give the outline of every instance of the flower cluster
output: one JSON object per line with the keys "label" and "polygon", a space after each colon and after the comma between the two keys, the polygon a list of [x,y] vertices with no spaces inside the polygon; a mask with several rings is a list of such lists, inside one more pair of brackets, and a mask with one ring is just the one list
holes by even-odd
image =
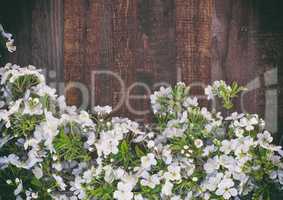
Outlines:
{"label": "flower cluster", "polygon": [[[218,112],[199,106],[197,98],[190,96],[190,91],[183,83],[179,83],[174,87],[162,88],[151,96],[151,101],[155,119],[153,126],[141,126],[137,123],[126,118],[111,117],[111,106],[97,106],[90,112],[79,110],[75,107],[67,105],[63,96],[57,96],[56,91],[46,85],[44,77],[39,70],[32,66],[22,68],[16,65],[8,64],[0,70],[0,185],[0,196],[5,194],[4,199],[44,199],[67,200],[90,199],[109,200],[113,199],[122,200],[185,200],[268,199],[274,188],[281,189],[283,184],[283,163],[281,147],[272,144],[273,137],[265,128],[264,121],[255,114],[240,114],[235,112],[225,116]],[[209,98],[216,96],[228,104],[243,89],[234,83],[231,87],[222,81],[213,84],[206,89]]]}
{"label": "flower cluster", "polygon": [[207,95],[208,99],[214,99],[214,97],[217,97],[222,99],[223,108],[230,109],[233,107],[232,99],[237,96],[238,93],[244,90],[246,90],[247,89],[240,86],[235,82],[233,82],[231,86],[226,84],[225,82],[221,80],[222,81],[215,81],[212,85],[207,87],[205,90],[205,94]]}

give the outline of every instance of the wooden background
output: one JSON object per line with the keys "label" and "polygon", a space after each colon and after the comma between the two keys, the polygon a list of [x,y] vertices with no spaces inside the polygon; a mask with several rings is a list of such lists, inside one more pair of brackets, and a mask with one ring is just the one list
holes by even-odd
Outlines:
{"label": "wooden background", "polygon": [[[283,46],[283,0],[146,0],[9,0],[2,0],[0,11],[1,20],[10,32],[15,34],[17,49],[16,53],[6,58],[10,61],[23,65],[30,64],[45,68],[49,82],[58,88],[63,80],[67,84],[72,81],[77,81],[86,84],[93,93],[96,104],[109,104],[115,106],[123,94],[119,85],[116,80],[108,76],[98,76],[95,80],[95,88],[91,84],[91,70],[109,70],[120,75],[127,87],[138,81],[150,86],[153,91],[156,83],[163,82],[173,84],[180,80],[190,83],[195,82],[209,83],[213,80],[223,79],[229,82],[235,81],[252,88],[244,98],[244,109],[249,112],[258,112],[267,120],[274,132],[282,132],[283,126],[281,122],[283,118],[282,84]],[[148,94],[142,87],[135,87],[131,93],[145,95],[145,99],[132,99],[130,103],[134,109],[142,111],[149,107]],[[124,104],[116,113],[135,118],[150,121],[149,114],[133,115]],[[67,92],[68,103],[79,105],[81,101],[80,92],[74,88]],[[195,88],[196,93],[200,93],[201,88]],[[239,101],[237,108],[241,110]]]}

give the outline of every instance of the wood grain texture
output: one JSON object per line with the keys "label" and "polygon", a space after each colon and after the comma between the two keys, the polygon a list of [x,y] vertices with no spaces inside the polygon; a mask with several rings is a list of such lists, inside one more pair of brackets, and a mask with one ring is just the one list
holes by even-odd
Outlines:
{"label": "wood grain texture", "polygon": [[[86,7],[85,1],[71,0],[67,0],[69,1],[64,1],[64,75],[65,79],[66,87],[70,87],[69,82],[84,82],[84,78],[87,72],[86,70],[85,63],[86,42],[85,38],[86,34],[86,20],[87,16],[85,15]],[[78,105],[80,102],[80,93],[76,88],[72,87],[71,89],[67,90],[66,96],[69,104],[74,105]]]}
{"label": "wood grain texture", "polygon": [[[133,83],[135,79],[137,28],[137,10],[136,1],[103,1],[99,0],[95,1],[74,1],[65,1],[65,43],[64,47],[65,51],[64,57],[65,69],[65,80],[81,82],[87,85],[92,92],[94,103],[102,105],[107,104],[112,105],[115,109],[120,100],[122,95],[126,95],[126,90],[121,91],[121,84],[112,75],[100,74],[103,71],[109,71],[121,77],[126,87]],[[68,103],[73,104],[79,103],[79,97],[78,90],[72,89],[68,91]],[[125,105],[121,105],[118,110],[121,114],[126,113],[125,109]]]}
{"label": "wood grain texture", "polygon": [[283,33],[282,19],[283,15],[279,13],[282,8],[282,2],[276,0],[267,2],[248,0],[240,0],[238,1],[230,0],[228,1],[215,1],[214,6],[213,22],[212,27],[212,68],[211,75],[213,80],[217,80],[222,79],[228,82],[236,81],[240,84],[245,86],[250,89],[243,97],[242,102],[238,101],[236,103],[238,110],[242,112],[259,113],[261,117],[265,117],[269,129],[276,133],[282,130],[282,123],[277,123],[282,117],[282,110],[279,106],[283,104],[278,95],[277,88],[282,88],[282,84],[279,83],[277,79],[278,71],[282,69],[282,55],[283,51],[282,47]]}
{"label": "wood grain texture", "polygon": [[[77,81],[85,83],[91,91],[95,104],[103,105],[107,104],[111,105],[115,108],[120,102],[122,98],[126,98],[118,111],[119,114],[130,116],[133,113],[129,110],[129,106],[136,111],[141,110],[149,110],[149,92],[142,87],[135,86],[131,87],[132,84],[136,82],[144,83],[151,88],[158,82],[174,83],[176,71],[175,67],[175,50],[174,45],[175,41],[174,4],[173,0],[167,1],[143,1],[65,1],[65,43],[64,47],[65,51],[64,57],[65,63],[65,79],[67,82],[72,81]],[[126,89],[121,91],[121,86],[117,79],[110,76],[102,75],[90,76],[94,72],[106,71],[108,70],[118,75],[122,79],[125,84]],[[80,95],[78,91],[74,89],[68,91],[68,100],[69,104],[80,104]],[[132,99],[127,95],[144,95],[145,99]],[[74,46],[75,41],[79,41],[78,46]],[[144,118],[145,114],[141,114],[140,118]]]}
{"label": "wood grain texture", "polygon": [[[257,66],[258,56],[258,51],[256,46],[255,37],[250,34],[256,30],[256,20],[251,1],[246,1],[227,1],[223,2],[215,1],[215,12],[213,26],[214,35],[213,40],[214,62],[212,74],[214,80],[222,79],[229,82],[236,81],[241,85],[245,85],[257,78],[262,70],[263,69]],[[250,112],[254,112],[258,111],[259,106],[263,104],[264,96],[262,97],[260,93],[260,88],[256,88],[245,97],[245,104],[243,108]],[[242,108],[238,107],[239,111]],[[240,102],[238,104],[240,107]]]}
{"label": "wood grain texture", "polygon": [[138,62],[136,68],[136,81],[140,83],[148,86],[149,91],[143,87],[137,87],[136,94],[144,96],[144,99],[141,98],[137,101],[136,110],[144,111],[141,115],[137,117],[145,121],[150,119],[150,103],[149,99],[150,91],[152,92],[157,89],[162,85],[170,85],[176,83],[177,76],[176,65],[176,46],[175,23],[175,4],[174,0],[166,0],[162,1],[158,0],[138,0],[138,20],[139,26],[138,41],[139,43],[137,51],[138,52],[137,56]]}
{"label": "wood grain texture", "polygon": [[[88,102],[90,106],[110,104],[115,107],[124,96],[123,104],[114,115],[127,116],[144,121],[150,121],[150,114],[146,112],[141,112],[134,115],[129,106],[136,111],[142,111],[149,110],[149,93],[157,89],[160,85],[174,84],[178,81],[184,81],[188,84],[200,82],[205,84],[214,80],[222,79],[229,82],[236,81],[243,85],[247,85],[253,88],[243,98],[244,103],[236,102],[238,111],[257,112],[271,124],[276,124],[278,132],[282,131],[283,109],[282,91],[283,39],[283,2],[279,0],[262,1],[248,0],[111,0],[5,0],[0,9],[0,19],[15,36],[17,47],[17,52],[6,57],[9,61],[23,65],[32,64],[45,68],[49,71],[55,71],[57,76],[53,78],[48,77],[49,82],[59,82],[64,79],[67,87],[70,82],[82,83],[87,86],[86,91],[90,91],[95,102]],[[83,98],[79,90],[72,88],[67,93],[68,103],[80,105]],[[116,79],[112,76],[99,74],[94,77],[94,72],[109,71],[121,77],[125,84],[124,90]],[[195,93],[203,93],[198,88]],[[127,101],[128,96],[134,97]],[[138,85],[131,85],[138,82]]]}
{"label": "wood grain texture", "polygon": [[[10,31],[14,34],[17,48],[16,52],[7,56],[7,61],[24,66],[30,64],[34,65],[40,68],[44,68],[48,82],[52,84],[53,87],[57,87],[59,82],[62,82],[63,78],[63,17],[63,2],[59,0],[29,0],[25,1],[13,0],[1,2],[1,16],[8,31]],[[52,72],[53,75],[50,77],[48,72]]]}
{"label": "wood grain texture", "polygon": [[[150,90],[158,89],[161,84],[169,85],[177,82],[177,68],[181,68],[181,75],[179,79],[188,83],[201,80],[206,84],[209,80],[210,76],[209,72],[210,62],[209,52],[210,42],[211,19],[212,1],[192,1],[156,0],[136,0],[130,1],[126,0],[106,1],[65,1],[65,47],[65,81],[86,81],[93,93],[96,104],[109,104],[115,106],[125,97],[123,104],[118,113],[123,114],[132,113],[131,108],[137,111],[149,110],[149,98]],[[115,79],[100,75],[96,77],[94,81],[95,85],[90,87],[90,71],[108,70],[120,76],[125,83],[126,91],[121,91],[121,86]],[[68,97],[69,103],[73,104],[79,102],[79,94],[70,89]],[[143,119],[148,117],[149,112],[141,112],[139,117]],[[129,99],[133,95],[140,95],[139,99]],[[80,40],[77,46],[71,45]],[[139,82],[135,87],[131,84]],[[149,90],[144,87],[146,85]]]}
{"label": "wood grain texture", "polygon": [[181,70],[181,80],[188,84],[195,82],[209,83],[210,78],[210,58],[211,34],[212,12],[212,0],[176,0],[176,35],[177,57],[177,68]]}

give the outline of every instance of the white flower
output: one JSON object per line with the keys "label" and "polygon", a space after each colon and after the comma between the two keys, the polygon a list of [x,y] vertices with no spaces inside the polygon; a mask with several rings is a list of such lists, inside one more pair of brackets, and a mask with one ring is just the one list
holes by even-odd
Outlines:
{"label": "white flower", "polygon": [[170,198],[172,199],[169,200],[182,200],[181,197],[182,196],[177,195]]}
{"label": "white flower", "polygon": [[244,137],[243,137],[233,140],[232,143],[233,141],[233,145],[235,148],[235,154],[238,155],[242,153],[247,153],[250,149],[251,146],[255,144],[252,137],[248,136]]}
{"label": "white flower", "polygon": [[266,145],[270,144],[273,140],[273,138],[269,132],[267,131],[265,131],[262,133],[257,134],[258,142],[261,146],[266,147]]}
{"label": "white flower", "polygon": [[52,88],[47,85],[43,83],[39,84],[32,88],[35,93],[41,97],[43,97],[47,95],[47,96],[53,100],[55,100],[57,97],[56,93],[56,89]]}
{"label": "white flower", "polygon": [[117,189],[119,189],[114,192],[114,199],[121,200],[132,200],[134,196],[133,192],[131,191],[132,189],[132,185],[128,183],[120,182],[119,182],[117,186]]}
{"label": "white flower", "polygon": [[236,136],[240,138],[241,137],[243,137],[244,131],[242,128],[235,128],[234,131]]}
{"label": "white flower", "polygon": [[37,166],[35,167],[34,168],[32,171],[36,178],[39,179],[43,176],[43,172],[41,168]]}
{"label": "white flower", "polygon": [[169,172],[165,172],[164,175],[165,179],[168,180],[174,181],[175,180],[180,180],[181,178],[181,173],[180,175],[181,170],[180,166],[173,164],[167,167],[168,171]]}
{"label": "white flower", "polygon": [[153,140],[149,140],[151,141],[148,141],[147,146],[148,148],[152,148],[156,145],[155,144]]}
{"label": "white flower", "polygon": [[242,127],[244,127],[247,131],[251,131],[254,130],[254,125],[258,124],[258,119],[255,117],[253,117],[249,119],[245,117],[244,117],[240,119],[239,125]]}
{"label": "white flower", "polygon": [[214,89],[209,85],[205,88],[205,95],[207,95],[207,98],[208,100],[213,99],[214,95],[212,90]]}
{"label": "white flower", "polygon": [[62,171],[63,167],[61,163],[59,162],[55,162],[57,163],[53,163],[52,166],[55,170],[60,171]]}
{"label": "white flower", "polygon": [[116,135],[114,131],[110,131],[104,132],[104,130],[101,134],[101,136],[100,140],[96,143],[95,144],[99,156],[103,154],[106,156],[107,156],[112,153],[115,154],[117,154],[119,151],[118,147],[119,143],[123,136],[117,135]]}
{"label": "white flower", "polygon": [[231,115],[225,118],[226,120],[230,120],[234,121],[239,119],[243,117],[245,115],[243,113],[239,114],[237,112],[233,112]]}
{"label": "white flower", "polygon": [[224,175],[222,174],[224,173],[215,173],[210,175],[209,175],[203,184],[204,189],[207,190],[208,190],[212,192],[216,190],[218,185],[222,179]]}
{"label": "white flower", "polygon": [[192,191],[190,191],[187,193],[187,197],[186,195],[185,200],[192,200],[193,199],[193,195]]}
{"label": "white flower", "polygon": [[126,183],[128,184],[127,188],[128,187],[134,188],[134,187],[136,184],[138,180],[136,175],[130,174],[126,172],[125,172],[121,178],[120,177],[121,181],[124,181],[122,182]]}
{"label": "white flower", "polygon": [[203,145],[203,141],[201,139],[197,139],[194,141],[194,145],[198,148],[201,148]]}
{"label": "white flower", "polygon": [[109,106],[95,106],[93,109],[96,114],[99,115],[107,115],[111,113],[112,112],[112,108]]}
{"label": "white flower", "polygon": [[162,189],[161,193],[166,196],[171,196],[172,194],[172,190],[174,185],[169,181],[166,181],[162,188]]}
{"label": "white flower", "polygon": [[229,178],[226,178],[222,180],[218,186],[218,189],[216,191],[216,195],[221,196],[223,196],[224,199],[230,199],[232,197],[236,197],[238,193],[236,189],[234,187],[233,188],[234,184],[233,180]]}
{"label": "white flower", "polygon": [[39,141],[44,141],[45,146],[52,152],[54,151],[53,145],[52,143],[54,138],[59,132],[58,128],[59,124],[59,119],[55,118],[51,112],[45,112],[45,120],[47,121],[43,121],[40,125],[37,126],[35,131],[34,134],[35,139]]}
{"label": "white flower", "polygon": [[141,166],[145,169],[149,169],[152,165],[156,165],[157,163],[156,159],[155,158],[154,154],[150,153],[148,154],[147,155],[142,157],[141,160]]}
{"label": "white flower", "polygon": [[170,120],[168,124],[169,127],[166,128],[163,133],[166,137],[170,138],[177,137],[182,137],[184,133],[185,130],[181,128],[174,127],[170,127]]}
{"label": "white flower", "polygon": [[151,175],[147,172],[145,172],[142,177],[144,178],[141,181],[141,185],[151,187],[149,188],[155,189],[153,188],[157,187],[155,186],[160,184],[160,178],[158,174]]}
{"label": "white flower", "polygon": [[11,40],[7,42],[6,41],[6,46],[9,52],[14,53],[12,52],[16,51],[16,46],[14,44],[14,40],[13,39]]}
{"label": "white flower", "polygon": [[173,158],[172,159],[171,149],[167,147],[164,147],[162,151],[162,158],[163,160],[166,164],[170,164],[171,163]]}
{"label": "white flower", "polygon": [[[171,96],[172,88],[170,87],[166,87],[168,88],[161,87],[159,91],[155,91],[153,95],[150,96],[151,104],[153,112],[156,113],[161,112],[161,104],[159,102],[159,98],[162,97],[169,97]],[[163,113],[162,113],[160,114],[165,114]]]}
{"label": "white flower", "polygon": [[22,167],[22,164],[18,156],[14,154],[10,154],[10,155],[2,157],[0,157],[0,165],[3,169],[4,168],[10,164],[18,167]]}
{"label": "white flower", "polygon": [[280,170],[274,171],[269,175],[270,179],[274,180],[277,179],[278,179],[279,182],[282,186],[283,184],[283,170],[282,169]]}
{"label": "white flower", "polygon": [[14,195],[16,196],[20,194],[23,190],[23,187],[22,180],[21,180],[17,178],[15,181],[17,185],[17,187],[14,191]]}
{"label": "white flower", "polygon": [[115,175],[115,177],[118,179],[122,179],[126,174],[125,170],[121,169],[123,168],[119,168],[115,170],[114,169]]}
{"label": "white flower", "polygon": [[209,145],[207,146],[203,149],[203,153],[202,156],[207,156],[211,153],[215,152],[216,150],[215,146],[213,145]]}
{"label": "white flower", "polygon": [[115,179],[115,172],[111,166],[109,165],[108,165],[103,168],[105,172],[104,180],[108,183],[111,184]]}
{"label": "white flower", "polygon": [[188,177],[189,177],[194,173],[195,169],[195,165],[194,164],[190,162],[186,162],[184,166],[185,166],[185,170]]}
{"label": "white flower", "polygon": [[221,142],[222,146],[220,147],[220,151],[221,151],[226,154],[228,154],[233,150],[233,146],[231,142],[227,140],[224,140]]}
{"label": "white flower", "polygon": [[210,121],[212,119],[212,115],[211,114],[207,109],[208,108],[203,107],[201,110],[201,113],[206,120]]}
{"label": "white flower", "polygon": [[238,165],[237,166],[237,161],[238,160],[234,159],[234,157],[226,155],[221,155],[219,159],[220,166],[221,165],[225,167],[225,168],[229,169],[230,172],[238,171],[236,172],[240,171],[240,169]]}
{"label": "white flower", "polygon": [[[85,182],[86,183],[90,183],[92,181],[93,177],[98,175],[99,174],[99,169],[95,169],[94,167],[90,167],[92,168],[88,170],[83,173],[83,178]],[[97,172],[98,174],[96,174]]]}
{"label": "white flower", "polygon": [[14,40],[12,38],[12,34],[8,33],[5,32],[2,25],[0,23],[0,33],[4,38],[8,40],[6,43],[6,48],[7,46],[8,51],[12,53],[12,52],[16,51],[16,46],[14,46]]}
{"label": "white flower", "polygon": [[86,142],[88,146],[89,144],[89,146],[94,144],[96,140],[96,137],[94,132],[88,132],[87,135],[88,137]]}
{"label": "white flower", "polygon": [[0,34],[5,38],[9,40],[11,40],[12,36],[12,34],[10,33],[5,32],[4,28],[3,27],[1,23],[0,25]]}
{"label": "white flower", "polygon": [[211,158],[210,157],[204,165],[204,170],[207,172],[205,173],[210,173],[214,172],[214,171],[219,169],[220,166],[219,159],[216,155],[215,157]]}
{"label": "white flower", "polygon": [[26,196],[26,200],[38,199],[38,193],[36,192],[31,191],[31,190],[32,189],[28,190],[25,192]]}
{"label": "white flower", "polygon": [[53,174],[53,176],[61,190],[64,191],[65,191],[65,190],[67,186],[64,182],[63,178],[60,176]]}
{"label": "white flower", "polygon": [[84,179],[80,178],[82,177],[76,176],[75,179],[75,181],[73,181],[69,184],[71,185],[70,191],[74,192],[72,193],[77,197],[73,198],[74,200],[81,199],[85,199],[86,195],[83,187],[82,184],[85,183]]}
{"label": "white flower", "polygon": [[194,107],[198,106],[198,102],[196,97],[193,98],[189,97],[184,101],[183,106],[188,107],[193,106]]}

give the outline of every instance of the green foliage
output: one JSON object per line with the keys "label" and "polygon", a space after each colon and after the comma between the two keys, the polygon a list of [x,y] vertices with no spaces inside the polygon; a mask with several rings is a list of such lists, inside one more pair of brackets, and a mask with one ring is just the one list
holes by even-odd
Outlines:
{"label": "green foliage", "polygon": [[90,185],[93,187],[90,187],[95,189],[90,189],[86,188],[88,198],[86,199],[85,200],[94,198],[102,200],[113,200],[113,194],[116,189],[116,187],[112,184],[105,183],[102,177],[101,178],[93,179]]}
{"label": "green foliage", "polygon": [[227,85],[221,84],[220,87],[218,89],[218,97],[222,99],[222,103],[224,108],[229,109],[233,108],[233,106],[232,99],[236,97],[242,91],[247,90],[244,87],[240,86],[235,82],[234,81],[230,87],[225,86]]}
{"label": "green foliage", "polygon": [[109,159],[112,159],[115,164],[116,165],[120,165],[124,167],[126,169],[130,167],[132,168],[139,165],[140,163],[140,158],[145,155],[146,155],[146,151],[144,146],[142,144],[132,143],[127,139],[124,139],[119,145],[119,151],[116,155],[112,155]]}
{"label": "green foliage", "polygon": [[149,200],[160,200],[161,186],[159,185],[154,188],[153,189],[149,187],[144,186],[140,186],[141,188],[141,192],[142,196],[148,199]]}
{"label": "green foliage", "polygon": [[8,83],[8,86],[11,91],[11,94],[14,100],[21,98],[24,96],[26,91],[30,88],[39,84],[40,82],[37,76],[33,75],[24,75],[26,76],[21,76],[16,79],[13,83]]}
{"label": "green foliage", "polygon": [[10,200],[15,199],[15,198],[13,193],[17,186],[14,183],[8,184],[5,182],[8,180],[14,181],[16,178],[20,177],[22,178],[22,182],[25,188],[29,188],[35,191],[38,191],[39,197],[39,199],[43,200],[47,200],[51,199],[50,194],[46,191],[47,186],[46,181],[39,180],[34,176],[30,170],[22,169],[18,168],[14,166],[10,165],[9,167],[3,170],[0,170],[0,178],[1,176],[0,183],[0,199]]}
{"label": "green foliage", "polygon": [[[32,135],[34,131],[36,126],[42,119],[42,117],[41,116],[31,115],[24,115],[20,113],[15,113],[11,118],[11,127],[14,127],[10,129],[13,136],[18,137],[24,136],[28,136]],[[10,131],[6,132],[9,133],[10,133]]]}
{"label": "green foliage", "polygon": [[[60,159],[61,160],[65,160],[70,161],[74,160],[81,161],[81,160],[86,161],[90,160],[90,157],[84,147],[82,137],[79,132],[77,132],[79,127],[77,127],[74,123],[71,123],[67,124],[67,127],[61,127],[59,133],[54,140],[54,147]],[[69,127],[69,129],[66,133],[66,128],[67,130]]]}

